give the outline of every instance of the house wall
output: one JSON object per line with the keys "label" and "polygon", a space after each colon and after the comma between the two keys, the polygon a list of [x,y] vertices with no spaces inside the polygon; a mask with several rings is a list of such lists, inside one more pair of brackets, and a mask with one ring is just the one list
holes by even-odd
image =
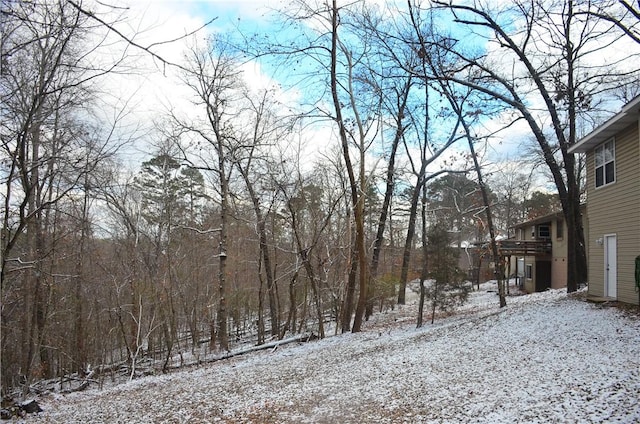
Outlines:
{"label": "house wall", "polygon": [[[536,291],[536,281],[538,277],[538,272],[536,262],[543,261],[551,261],[551,288],[553,289],[566,287],[567,281],[567,232],[566,225],[562,219],[563,233],[561,237],[557,238],[557,230],[558,220],[563,218],[553,218],[548,222],[536,224],[535,227],[541,224],[548,224],[550,227],[550,231],[552,246],[552,254],[548,256],[540,256],[512,257],[512,270],[516,269],[518,259],[523,259],[524,263],[523,270],[525,274],[528,264],[532,269],[532,278],[523,278],[523,287],[526,292],[531,293]],[[517,239],[524,240],[536,240],[537,236],[532,236],[532,228],[535,225],[528,225],[522,232],[518,228],[515,235]]]}
{"label": "house wall", "polygon": [[558,219],[553,220],[552,225],[551,237],[552,239],[552,260],[551,269],[552,273],[551,288],[555,289],[567,287],[567,230],[566,225],[563,219],[561,224],[563,229],[562,236],[558,237],[557,231],[558,223]]}
{"label": "house wall", "polygon": [[[531,293],[535,292],[536,261],[536,256],[523,256],[524,264],[524,270],[525,276],[523,282],[523,288],[527,293]],[[523,229],[520,235],[519,239],[524,240],[535,240],[536,238],[532,233],[532,229],[533,225],[529,225]],[[531,268],[531,276],[534,278],[526,278],[526,271],[528,266],[532,267]]]}
{"label": "house wall", "polygon": [[589,227],[586,239],[589,263],[589,294],[595,296],[604,296],[605,269],[604,264],[604,246],[596,241],[609,234],[615,234],[617,238],[617,299],[627,303],[638,303],[638,295],[635,291],[635,257],[640,254],[640,139],[637,122],[618,133],[615,139],[615,183],[595,189],[594,150],[588,152],[587,159],[588,184],[587,189],[588,206],[587,210]]}
{"label": "house wall", "polygon": [[[525,276],[524,283],[523,287],[526,293],[531,293],[535,292],[535,280],[531,278],[526,278]],[[525,274],[526,272],[527,266],[531,266],[532,270],[531,275],[535,278],[536,273],[535,258],[533,257],[524,257],[525,267]]]}

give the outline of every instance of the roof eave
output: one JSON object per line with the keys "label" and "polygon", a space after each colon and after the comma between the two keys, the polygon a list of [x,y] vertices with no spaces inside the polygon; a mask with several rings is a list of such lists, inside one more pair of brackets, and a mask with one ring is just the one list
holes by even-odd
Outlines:
{"label": "roof eave", "polygon": [[637,121],[640,113],[640,96],[637,96],[623,107],[622,110],[568,149],[568,153],[585,153],[591,150],[604,141],[608,140],[618,132]]}
{"label": "roof eave", "polygon": [[[543,223],[550,222],[558,218],[564,218],[563,210],[558,210],[551,213],[525,221],[520,222],[509,227],[511,229],[515,229]],[[585,213],[587,205],[586,203],[580,203],[580,211],[583,215]]]}
{"label": "roof eave", "polygon": [[516,229],[530,226],[548,222],[552,222],[553,220],[563,216],[563,211],[558,211],[553,213],[538,217],[512,225],[510,228]]}

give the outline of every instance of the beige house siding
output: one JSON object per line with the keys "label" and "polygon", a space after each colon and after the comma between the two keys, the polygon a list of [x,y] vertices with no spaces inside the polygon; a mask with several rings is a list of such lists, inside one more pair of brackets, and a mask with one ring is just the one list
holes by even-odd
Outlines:
{"label": "beige house siding", "polygon": [[[535,277],[536,273],[536,256],[524,256],[519,258],[524,259],[524,270],[525,276],[523,285],[524,289],[527,293],[531,293],[535,292],[535,282],[533,278],[527,278],[526,274],[527,267],[531,267],[531,276]],[[519,239],[524,240],[534,240],[537,238],[532,234],[535,226],[532,225],[521,228],[521,234]]]}
{"label": "beige house siding", "polygon": [[567,283],[567,229],[563,218],[561,224],[563,229],[562,236],[558,238],[557,229],[559,218],[552,221],[551,236],[553,245],[552,254],[552,271],[551,288],[556,289],[566,287]]}
{"label": "beige house siding", "polygon": [[[522,277],[522,284],[525,291],[531,293],[536,291],[536,280],[546,273],[539,274],[538,264],[543,263],[549,263],[550,267],[550,288],[554,289],[566,287],[567,281],[567,228],[562,214],[559,213],[552,216],[538,218],[535,222],[529,223],[523,223],[516,226],[515,238],[518,240],[539,240],[536,235],[532,235],[532,232],[537,231],[538,226],[543,225],[549,225],[550,231],[550,238],[548,239],[552,244],[552,250],[550,254],[543,255],[515,256],[511,257],[511,266],[514,273],[517,269],[517,264],[519,260],[523,262]],[[531,274],[533,278],[526,278],[526,270],[529,265],[531,268]],[[558,222],[560,221],[563,228],[562,234],[558,237]],[[540,279],[539,283],[544,284]]]}
{"label": "beige house siding", "polygon": [[598,188],[595,187],[594,149],[588,152],[587,159],[588,184],[587,189],[589,230],[585,235],[589,264],[589,294],[595,296],[604,296],[605,267],[604,262],[604,246],[601,242],[606,235],[617,235],[617,300],[629,303],[638,303],[638,295],[635,291],[634,271],[635,267],[635,257],[640,254],[640,140],[638,123],[634,123],[618,133],[614,138],[615,152],[615,182]]}

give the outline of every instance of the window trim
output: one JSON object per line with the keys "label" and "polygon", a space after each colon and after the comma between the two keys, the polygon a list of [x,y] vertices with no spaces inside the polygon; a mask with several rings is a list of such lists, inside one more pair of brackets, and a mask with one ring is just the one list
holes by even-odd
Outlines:
{"label": "window trim", "polygon": [[[615,139],[612,138],[601,144],[594,149],[594,185],[595,189],[603,188],[616,182],[616,168]],[[613,170],[611,181],[607,181],[607,165],[612,164]],[[609,145],[611,147],[612,157],[609,161],[605,161],[604,155]],[[598,185],[598,169],[602,169],[602,182]],[[598,165],[598,154],[602,155],[602,163]]]}
{"label": "window trim", "polygon": [[[549,224],[541,224],[537,226],[537,238],[540,239],[546,240],[547,239],[551,239],[551,225]],[[545,233],[547,234],[543,236],[542,232],[543,229],[546,229]]]}

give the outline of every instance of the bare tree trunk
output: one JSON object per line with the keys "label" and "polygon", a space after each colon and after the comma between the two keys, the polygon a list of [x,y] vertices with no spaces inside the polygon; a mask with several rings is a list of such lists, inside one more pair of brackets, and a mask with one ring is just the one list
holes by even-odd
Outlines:
{"label": "bare tree trunk", "polygon": [[[317,234],[308,247],[304,247],[300,231],[300,227],[297,216],[297,212],[289,198],[287,204],[291,217],[292,228],[298,257],[301,261],[307,275],[308,280],[310,284],[315,305],[316,317],[318,324],[319,338],[325,338],[324,321],[324,309],[321,296],[320,296],[316,274],[311,263],[310,255],[317,244]],[[294,288],[294,284],[298,274],[297,270],[294,277],[291,281],[290,290]],[[290,291],[290,297],[296,294]],[[290,300],[294,301],[293,297]]]}
{"label": "bare tree trunk", "polygon": [[270,312],[271,326],[271,335],[277,337],[280,335],[280,321],[279,323],[280,311],[277,293],[277,286],[275,281],[271,257],[268,246],[265,220],[260,205],[260,201],[256,193],[248,174],[248,170],[239,166],[240,173],[242,176],[250,196],[256,218],[257,229],[259,238],[259,248],[262,261],[264,265],[264,273],[266,278]]}
{"label": "bare tree trunk", "polygon": [[[422,265],[420,279],[420,294],[418,314],[417,324],[417,328],[420,328],[423,324],[423,312],[426,292],[424,284],[428,277],[428,247],[427,224],[427,216],[426,212],[427,208],[427,200],[426,185],[423,185],[422,190],[422,202],[421,215],[422,223],[421,227],[422,239],[422,247],[421,251],[422,255]],[[433,322],[433,314],[432,316],[432,324]]]}
{"label": "bare tree trunk", "polygon": [[[258,339],[257,343],[261,344],[265,343],[265,334],[264,311],[264,283],[261,271],[259,272],[258,279],[259,279],[258,300],[258,307],[257,316],[258,314],[257,323]],[[284,337],[280,334],[280,338]],[[282,332],[286,331],[284,328]]]}
{"label": "bare tree trunk", "polygon": [[578,187],[578,179],[575,168],[575,156],[567,152],[568,146],[575,144],[577,140],[577,108],[576,89],[577,83],[575,79],[576,72],[575,51],[574,43],[572,39],[572,22],[575,18],[574,11],[574,2],[571,0],[567,2],[564,26],[564,50],[567,69],[567,88],[566,92],[568,112],[568,138],[565,143],[563,151],[564,168],[567,176],[566,180],[567,190],[567,202],[563,206],[564,216],[567,223],[568,233],[567,243],[568,247],[567,262],[568,266],[567,279],[567,292],[576,292],[579,285],[587,281],[587,269],[586,252],[584,242],[584,234],[580,209],[580,193]]}
{"label": "bare tree trunk", "polygon": [[368,287],[368,270],[366,260],[364,217],[364,154],[361,160],[361,193],[356,206],[356,242],[358,258],[359,274],[359,290],[358,301],[356,307],[352,332],[360,332],[366,307]]}
{"label": "bare tree trunk", "polygon": [[85,252],[88,234],[88,205],[89,201],[88,182],[88,176],[85,176],[84,181],[83,204],[81,209],[80,224],[80,237],[77,243],[77,254],[75,266],[74,301],[75,305],[74,312],[74,334],[75,348],[73,354],[73,369],[81,375],[83,375],[86,369],[87,356],[86,351],[83,309],[82,283],[84,275],[84,268]]}
{"label": "bare tree trunk", "polygon": [[219,158],[219,172],[221,195],[219,250],[218,254],[219,260],[218,287],[219,300],[217,318],[217,331],[218,343],[220,350],[229,351],[228,329],[227,292],[226,272],[227,256],[227,234],[228,230],[227,226],[228,214],[228,182],[225,172],[223,146],[218,146]]}
{"label": "bare tree trunk", "polygon": [[486,217],[490,235],[492,254],[493,253],[495,274],[498,286],[499,303],[501,308],[506,306],[505,288],[504,285],[504,275],[503,264],[497,246],[495,230],[493,223],[490,205],[486,188],[482,175],[481,169],[478,161],[470,134],[469,134],[469,145],[477,174],[479,185],[485,205]]}
{"label": "bare tree trunk", "polygon": [[[40,170],[38,166],[34,165],[28,178],[27,194],[29,213],[32,217],[27,226],[31,235],[28,239],[29,257],[32,264],[30,289],[33,295],[33,313],[30,327],[29,348],[25,375],[30,379],[37,351],[39,364],[38,377],[48,378],[51,374],[50,363],[47,350],[44,344],[47,310],[48,295],[45,291],[47,286],[44,266],[45,244],[43,228],[44,223],[43,218],[44,211],[42,205],[44,200],[40,180]],[[32,130],[31,160],[30,164],[38,164],[40,160],[40,127],[38,126]]]}
{"label": "bare tree trunk", "polygon": [[353,314],[353,310],[358,266],[357,256],[356,258],[357,251],[351,247],[351,256],[350,256],[347,285],[346,291],[341,311],[341,329],[342,333],[349,332],[351,327],[351,319]]}
{"label": "bare tree trunk", "polygon": [[297,314],[296,293],[296,282],[299,276],[299,272],[296,268],[296,270],[290,279],[289,284],[288,292],[289,298],[289,309],[286,322],[282,329],[280,336],[281,339],[285,337],[287,330],[288,332],[291,328],[294,332],[297,324],[296,318]]}
{"label": "bare tree trunk", "polygon": [[[334,108],[336,113],[335,120],[338,125],[344,160],[349,179],[356,232],[355,243],[355,252],[353,256],[358,265],[352,264],[352,272],[356,265],[358,269],[358,282],[359,294],[354,321],[351,332],[360,332],[366,306],[367,292],[367,273],[364,216],[364,155],[363,146],[360,145],[360,157],[361,161],[359,183],[356,179],[349,151],[349,143],[342,111],[342,104],[339,97],[338,90],[339,85],[337,68],[338,64],[338,50],[341,48],[338,35],[339,17],[339,11],[336,0],[332,0],[331,23],[332,27],[331,40],[331,90]],[[351,92],[350,96],[352,108],[354,105],[354,99],[355,93]],[[348,61],[350,62],[349,53],[345,52]],[[361,132],[360,143],[364,142]],[[353,111],[357,116],[357,109]],[[351,280],[351,273],[349,279]]]}
{"label": "bare tree trunk", "polygon": [[479,163],[470,129],[464,117],[464,113],[462,107],[455,101],[452,93],[446,92],[448,98],[452,107],[455,111],[459,118],[467,137],[469,147],[478,179],[478,183],[481,193],[485,208],[486,218],[490,236],[490,240],[494,264],[494,274],[497,281],[498,288],[499,302],[501,308],[506,306],[506,300],[504,282],[504,277],[503,262],[499,254],[496,239],[495,228],[493,222],[490,204],[486,186],[484,182],[481,168]]}
{"label": "bare tree trunk", "polygon": [[438,280],[434,281],[433,294],[432,302],[431,319],[431,324],[433,324],[435,320],[435,315],[437,306],[439,302],[439,285]]}
{"label": "bare tree trunk", "polygon": [[300,250],[300,255],[311,285],[314,302],[316,306],[316,317],[318,321],[318,329],[320,339],[325,337],[324,323],[323,308],[322,300],[319,293],[316,277],[308,257],[308,252],[305,250]]}
{"label": "bare tree trunk", "polygon": [[212,312],[209,322],[209,347],[210,351],[214,351],[216,349],[217,339],[216,326],[217,326],[215,317],[213,313]]}
{"label": "bare tree trunk", "polygon": [[423,182],[422,176],[418,176],[416,184],[413,189],[409,214],[409,221],[405,241],[399,286],[398,300],[398,304],[403,305],[406,303],[406,288],[412,248],[417,218],[417,210],[420,197],[421,186]]}
{"label": "bare tree trunk", "polygon": [[[409,75],[401,93],[400,104],[396,119],[397,126],[389,155],[385,183],[385,193],[381,209],[373,248],[370,271],[370,279],[373,280],[377,278],[379,263],[379,259],[383,241],[385,229],[394,188],[395,164],[396,154],[405,129],[403,123],[403,119],[405,115],[405,110],[412,82],[411,76]],[[370,316],[372,312],[368,307],[366,319]]]}

